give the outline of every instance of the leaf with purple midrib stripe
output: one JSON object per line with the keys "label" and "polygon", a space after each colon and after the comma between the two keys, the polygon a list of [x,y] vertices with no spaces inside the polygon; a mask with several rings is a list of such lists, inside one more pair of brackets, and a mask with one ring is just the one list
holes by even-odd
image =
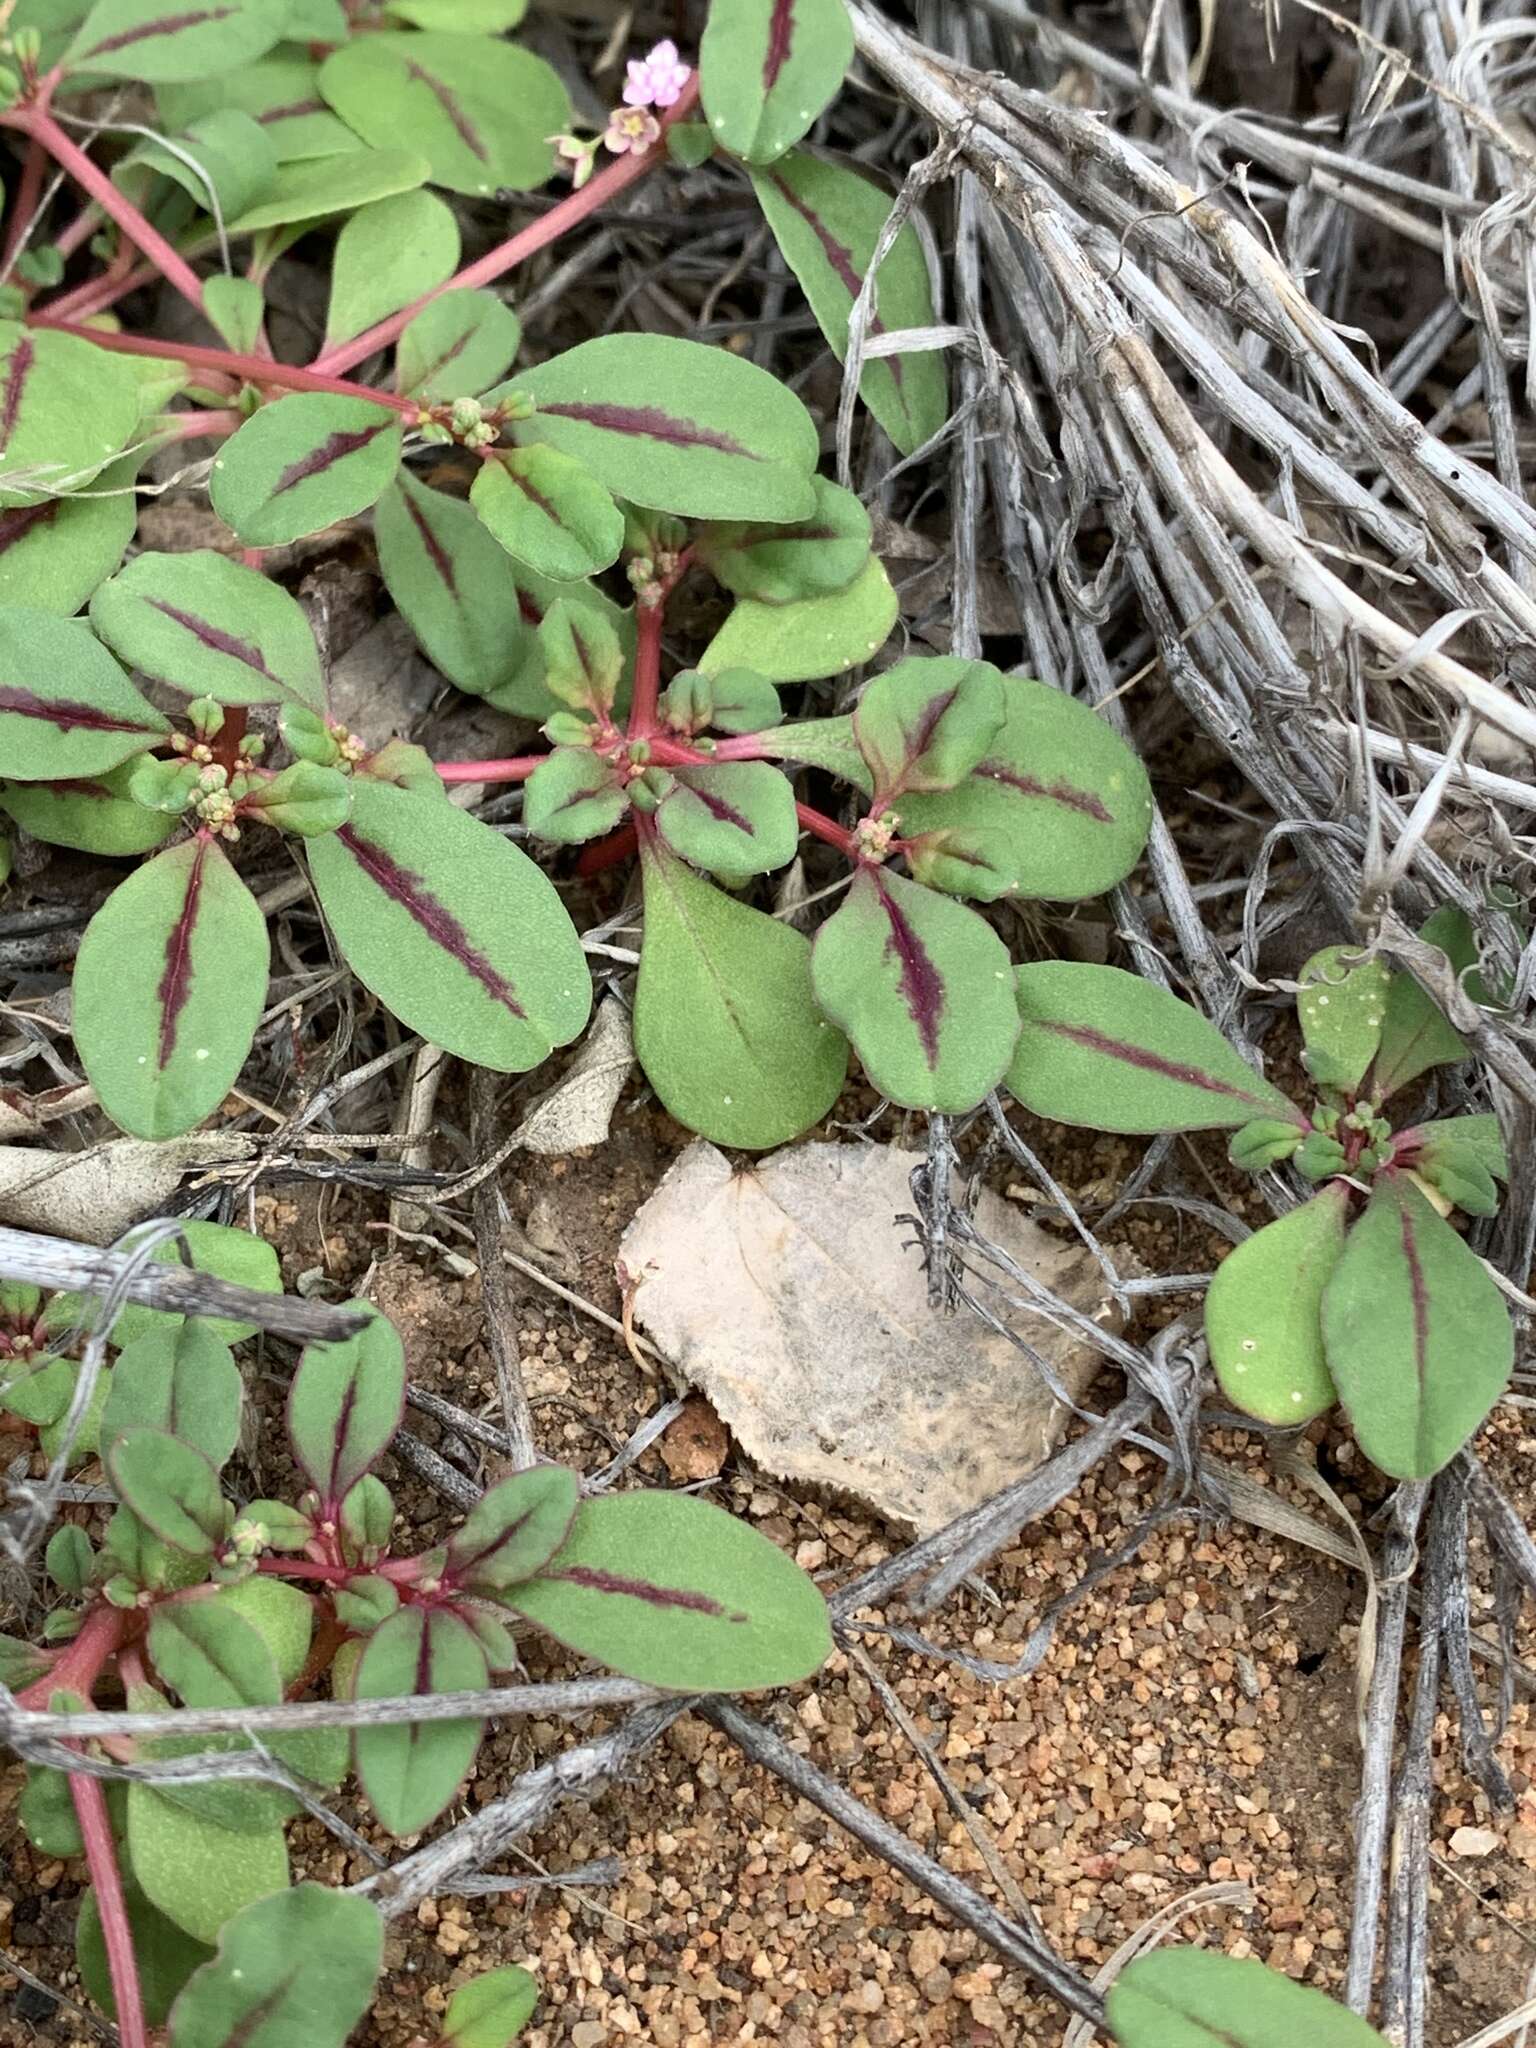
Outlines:
{"label": "leaf with purple midrib stripe", "polygon": [[404,908],[421,930],[471,975],[492,999],[521,1020],[527,1016],[510,983],[486,959],[445,904],[431,892],[420,875],[396,862],[379,844],[369,841],[354,824],[342,825],[336,835],[375,884],[392,901]]}

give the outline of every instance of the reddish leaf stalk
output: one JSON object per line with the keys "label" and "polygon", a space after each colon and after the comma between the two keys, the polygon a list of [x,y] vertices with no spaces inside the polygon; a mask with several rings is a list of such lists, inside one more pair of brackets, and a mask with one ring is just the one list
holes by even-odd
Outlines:
{"label": "reddish leaf stalk", "polygon": [[115,1652],[123,1636],[127,1618],[124,1612],[103,1601],[91,1609],[74,1639],[61,1650],[46,1673],[16,1695],[17,1706],[29,1711],[45,1711],[53,1692],[68,1691],[88,1698],[108,1658]]}
{"label": "reddish leaf stalk", "polygon": [[434,764],[441,779],[448,784],[505,782],[525,781],[548,756],[544,754],[531,754],[525,756],[483,760],[452,761]]}
{"label": "reddish leaf stalk", "polygon": [[[560,239],[573,227],[598,210],[667,159],[664,139],[645,152],[626,154],[595,174],[583,190],[571,192],[538,220],[396,314],[314,359],[313,369],[338,374],[393,343],[413,318],[428,304],[446,292],[486,286],[515,269],[529,257]],[[697,74],[695,70],[676,104],[661,114],[663,130],[692,115],[697,102]]]}
{"label": "reddish leaf stalk", "polygon": [[198,310],[203,310],[201,281],[178,251],[155,229],[82,149],[77,146],[42,105],[14,108],[0,117],[0,124],[18,129],[40,144],[61,168],[108,214],[165,278]]}
{"label": "reddish leaf stalk", "polygon": [[859,864],[863,859],[853,833],[810,806],[798,801],[795,806],[798,819],[803,828],[837,849],[851,862]]}
{"label": "reddish leaf stalk", "polygon": [[70,1774],[69,1787],[82,1837],[104,1940],[122,2048],[149,2048],[137,1966],[116,1851],[101,1780],[81,1774]]}
{"label": "reddish leaf stalk", "polygon": [[21,179],[17,188],[7,229],[0,269],[8,276],[23,246],[28,229],[39,202],[48,155],[39,140],[33,136],[28,145]]}
{"label": "reddish leaf stalk", "polygon": [[631,819],[608,836],[585,846],[576,860],[576,874],[583,880],[613,868],[634,855],[638,845],[638,834],[635,821]]}
{"label": "reddish leaf stalk", "polygon": [[664,600],[649,603],[641,602],[636,605],[636,649],[633,692],[627,731],[631,739],[648,739],[655,733],[660,682],[661,643],[664,620]]}

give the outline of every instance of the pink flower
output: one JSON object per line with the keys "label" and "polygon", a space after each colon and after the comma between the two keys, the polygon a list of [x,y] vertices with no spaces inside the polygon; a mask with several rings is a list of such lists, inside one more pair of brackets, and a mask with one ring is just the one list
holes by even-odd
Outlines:
{"label": "pink flower", "polygon": [[643,153],[660,138],[660,124],[652,114],[643,107],[630,106],[614,110],[610,115],[607,128],[602,138],[603,145],[611,154],[620,155],[631,152]]}
{"label": "pink flower", "polygon": [[690,76],[690,67],[680,62],[676,44],[668,38],[655,45],[643,60],[630,60],[627,66],[627,80],[622,93],[623,102],[632,107],[671,107],[681,97]]}

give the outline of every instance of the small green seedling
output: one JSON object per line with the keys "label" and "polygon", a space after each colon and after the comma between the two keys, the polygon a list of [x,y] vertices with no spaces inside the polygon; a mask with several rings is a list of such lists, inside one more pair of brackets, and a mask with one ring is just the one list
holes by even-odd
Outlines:
{"label": "small green seedling", "polygon": [[[514,1632],[531,1627],[614,1670],[666,1691],[753,1690],[793,1683],[815,1672],[832,1649],[826,1604],[811,1579],[759,1532],[692,1494],[634,1491],[583,1498],[575,1472],[541,1465],[493,1485],[450,1539],[419,1553],[401,1548],[392,1497],[374,1469],[399,1427],[406,1389],[402,1345],[390,1322],[368,1308],[358,1335],[306,1348],[291,1383],[286,1426],[299,1479],[293,1498],[236,1501],[226,1472],[240,1438],[244,1388],[229,1346],[249,1330],[141,1310],[91,1411],[90,1435],[117,1503],[94,1536],[75,1522],[53,1532],[46,1563],[60,1593],[40,1646],[0,1639],[0,1675],[27,1709],[87,1708],[101,1695],[163,1719],[164,1733],[108,1744],[113,1761],[144,1763],[253,1748],[248,1735],[179,1733],[180,1708],[270,1708],[288,1699],[391,1700],[486,1689],[493,1674],[520,1669]],[[85,1987],[122,2022],[125,2043],[168,2023],[171,2048],[340,2044],[365,2007],[380,1963],[380,1919],[371,1902],[290,1883],[285,1827],[301,1803],[272,1777],[112,1782],[33,1767],[20,1806],[32,1842],[48,1855],[87,1855],[93,1881],[79,1920],[79,1958]],[[472,1770],[486,1724],[472,1716],[272,1734],[269,1755],[312,1788],[337,1788],[352,1774],[380,1824],[397,1836],[420,1834],[442,1815]],[[76,1311],[13,1288],[3,1297],[7,1411],[27,1415],[24,1387],[62,1378],[66,1407],[79,1366],[38,1351]],[[496,1973],[464,1988],[449,2008],[441,2038],[462,2048],[496,2048],[521,2028],[533,2001],[525,1973]],[[253,1239],[189,1225],[194,1261],[204,1270],[260,1278]],[[137,2033],[121,2008],[137,2004]]]}
{"label": "small green seedling", "polygon": [[[1211,1361],[1226,1396],[1242,1411],[1271,1424],[1301,1425],[1342,1401],[1362,1448],[1382,1470],[1398,1478],[1426,1478],[1442,1468],[1480,1425],[1506,1385],[1514,1358],[1511,1324],[1497,1285],[1447,1217],[1454,1208],[1474,1217],[1494,1215],[1508,1168],[1495,1117],[1477,1114],[1396,1126],[1383,1111],[1389,1099],[1431,1069],[1465,1059],[1467,1046],[1414,979],[1338,946],[1314,956],[1301,973],[1298,1012],[1317,1100],[1308,1114],[1257,1073],[1198,1012],[1163,990],[1118,970],[1063,962],[1023,967],[1017,977],[1023,1027],[1007,1086],[1028,1109],[1060,1121],[1130,1134],[1235,1127],[1229,1157],[1250,1173],[1287,1162],[1319,1192],[1255,1233],[1224,1258],[1207,1293],[1205,1320]],[[1444,910],[1430,920],[1421,936],[1446,952],[1473,996],[1478,992],[1472,931],[1459,912]]]}

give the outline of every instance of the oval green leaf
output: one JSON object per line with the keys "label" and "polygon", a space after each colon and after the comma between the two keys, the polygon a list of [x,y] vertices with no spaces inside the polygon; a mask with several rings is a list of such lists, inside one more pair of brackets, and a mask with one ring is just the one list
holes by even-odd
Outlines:
{"label": "oval green leaf", "polygon": [[1057,1122],[1130,1134],[1232,1127],[1265,1117],[1305,1124],[1302,1113],[1239,1056],[1202,1014],[1166,991],[1124,970],[1082,963],[1044,961],[1019,968],[1016,980],[1023,1025],[1006,1084],[1026,1109]]}
{"label": "oval green leaf", "polygon": [[398,413],[367,400],[308,392],[291,394],[259,409],[226,443],[214,462],[209,490],[214,508],[246,546],[271,547],[314,534],[375,504],[398,470],[401,447],[401,425]]}
{"label": "oval green leaf", "polygon": [[108,1445],[128,1429],[141,1425],[169,1433],[201,1452],[217,1470],[227,1462],[238,1442],[244,1383],[229,1348],[198,1321],[186,1321],[178,1330],[152,1331],[125,1345],[116,1362],[101,1425],[101,1440]]}
{"label": "oval green leaf", "polygon": [[472,1592],[495,1594],[535,1574],[564,1543],[581,1494],[576,1475],[566,1467],[550,1465],[517,1473],[487,1490],[448,1546],[447,1576]]}
{"label": "oval green leaf", "polygon": [[503,1072],[532,1068],[582,1030],[591,1009],[591,982],[580,941],[551,882],[517,847],[459,809],[424,795],[358,777],[351,820],[338,832],[307,843],[316,888],[341,950],[363,983],[414,1031],[461,1056]]}
{"label": "oval green leaf", "polygon": [[838,90],[855,49],[852,28],[843,0],[713,0],[700,50],[700,93],[715,141],[752,163],[771,162],[801,138]]}
{"label": "oval green leaf", "polygon": [[403,149],[361,149],[283,165],[262,199],[226,225],[229,236],[245,236],[277,227],[289,228],[341,214],[423,185],[431,170],[424,156]]}
{"label": "oval green leaf", "polygon": [[147,810],[131,799],[127,788],[137,762],[131,760],[99,776],[70,778],[64,781],[0,784],[0,808],[27,832],[41,841],[107,857],[125,857],[153,850],[175,832],[180,822],[175,815]]}
{"label": "oval green leaf", "polygon": [[88,924],[74,968],[73,1030],[80,1058],[107,1114],[132,1136],[160,1139],[187,1131],[215,1109],[239,1075],[266,997],[270,951],[265,920],[252,895],[214,840],[202,834],[157,854],[119,886]]}
{"label": "oval green leaf", "polygon": [[[451,1802],[473,1764],[483,1733],[483,1721],[466,1719],[370,1725],[355,1730],[354,1747],[358,1777],[380,1823],[396,1837],[418,1833],[433,1822]],[[411,1605],[393,1612],[368,1639],[355,1677],[354,1696],[360,1700],[403,1697],[483,1688],[489,1676],[485,1655],[471,1628],[451,1610]]]}
{"label": "oval green leaf", "polygon": [[858,497],[822,477],[814,478],[815,508],[806,518],[779,527],[719,522],[703,530],[695,547],[718,580],[736,596],[774,605],[842,590],[860,574],[870,557],[871,519]]}
{"label": "oval green leaf", "polygon": [[153,83],[202,79],[237,69],[266,53],[286,32],[290,8],[281,0],[194,0],[190,6],[166,6],[163,0],[96,0],[63,59],[67,71]]}
{"label": "oval green leaf", "polygon": [[162,1541],[192,1556],[210,1555],[224,1534],[228,1516],[214,1467],[201,1452],[158,1429],[140,1427],[127,1430],[108,1447],[105,1460],[112,1485],[120,1500]]}
{"label": "oval green leaf", "polygon": [[578,460],[615,494],[643,507],[695,518],[793,520],[812,513],[816,501],[811,481],[819,455],[818,431],[801,401],[768,373],[723,349],[665,335],[622,334],[587,341],[529,372],[489,398],[520,392],[539,408],[514,428],[518,443],[542,442]]}
{"label": "oval green leaf", "polygon": [[333,258],[325,343],[327,350],[360,334],[448,280],[459,265],[460,237],[457,219],[447,204],[431,192],[416,189],[371,203],[352,212],[337,238]]}
{"label": "oval green leaf", "polygon": [[129,479],[124,488],[76,496],[48,498],[0,511],[0,606],[22,604],[66,618],[80,609],[100,582],[117,568],[137,526],[137,502]]}
{"label": "oval green leaf", "polygon": [[[215,109],[232,106],[255,119],[273,143],[279,164],[363,150],[359,139],[324,105],[317,88],[318,67],[289,42],[279,51],[223,76],[160,85],[154,96],[162,128],[172,133]],[[422,182],[427,168],[424,162],[417,183]]]}
{"label": "oval green leaf", "polygon": [[170,731],[169,723],[137,692],[115,660],[97,643],[86,623],[20,607],[0,608],[0,761],[8,778],[18,781],[56,781],[93,777],[152,747]]}
{"label": "oval green leaf", "polygon": [[517,315],[488,289],[457,289],[444,292],[422,309],[401,333],[396,352],[396,390],[425,402],[450,402],[457,397],[478,396],[506,376],[518,350],[521,330]]}
{"label": "oval green leaf", "polygon": [[14,321],[0,321],[0,506],[29,505],[90,481],[136,435],[140,420],[140,379],[127,360],[69,334],[26,328]]}
{"label": "oval green leaf", "polygon": [[170,2048],[322,2048],[341,2048],[369,2007],[382,1962],[384,1922],[370,1900],[308,1881],[246,1906],[220,1929],[217,1953],[191,1976],[171,2015]]}
{"label": "oval green leaf", "polygon": [[123,661],[151,679],[193,698],[207,697],[229,707],[294,702],[324,712],[325,689],[314,635],[300,605],[270,577],[209,549],[173,554],[145,552],[96,592],[90,614],[93,628]]}
{"label": "oval green leaf", "polygon": [[1145,768],[1124,741],[1091,708],[1031,678],[1005,677],[1005,722],[968,776],[957,788],[939,794],[905,797],[900,807],[903,830],[911,835],[947,829],[998,836],[1006,847],[1013,894],[1068,901],[1102,893],[1127,876],[1142,853],[1152,821],[1152,798]]}
{"label": "oval green leaf", "polygon": [[555,448],[535,445],[497,452],[481,463],[471,487],[470,502],[490,533],[509,554],[541,574],[557,580],[577,581],[614,563],[623,547],[624,518],[610,491],[577,460]]}
{"label": "oval green leaf", "polygon": [[1224,1393],[1241,1411],[1273,1424],[1299,1426],[1332,1407],[1336,1396],[1324,1353],[1321,1320],[1322,1295],[1344,1249],[1350,1198],[1347,1186],[1335,1182],[1300,1206],[1261,1228],[1223,1258],[1206,1294],[1205,1322],[1210,1358]]}
{"label": "oval green leaf", "polygon": [[[847,356],[850,315],[894,202],[885,190],[848,166],[795,150],[752,177],[757,197],[783,256],[797,277],[827,342],[840,362]],[[940,431],[948,415],[948,379],[940,351],[919,350],[868,359],[860,375],[859,394],[900,452],[909,455]],[[936,321],[926,260],[916,231],[909,221],[901,228],[878,273],[875,308],[865,327],[867,340],[877,340],[901,330],[932,327]]]}
{"label": "oval green leaf", "polygon": [[724,762],[679,769],[655,813],[657,827],[673,851],[696,866],[727,881],[742,880],[786,866],[794,857],[800,832],[792,788],[783,772],[765,762]]}
{"label": "oval green leaf", "polygon": [[886,870],[864,866],[838,909],[819,929],[812,950],[812,978],[817,1003],[850,1038],[873,1086],[902,1106],[957,1114],[976,1106],[1006,1073],[1020,1025],[1012,991],[1012,966],[1003,943],[979,915],[952,899]]}
{"label": "oval green leaf", "polygon": [[209,1598],[159,1603],[150,1614],[148,1649],[161,1679],[180,1696],[188,1707],[203,1708],[274,1705],[282,1698],[282,1687],[273,1653],[257,1629],[217,1594]]}
{"label": "oval green leaf", "polygon": [[470,196],[485,196],[502,189],[528,190],[545,182],[553,167],[552,137],[570,125],[570,101],[555,71],[541,59],[509,43],[465,34],[386,32],[358,36],[329,57],[321,68],[318,87],[331,108],[367,142],[384,147],[404,143],[428,159],[433,183]]}
{"label": "oval green leaf", "polygon": [[514,1964],[490,1970],[460,1987],[450,1998],[443,2022],[442,2048],[508,2048],[532,2015],[540,1996],[537,1981],[529,1972]]}
{"label": "oval green leaf", "polygon": [[748,599],[739,600],[700,657],[699,670],[709,674],[743,665],[780,683],[824,679],[868,662],[880,650],[896,621],[900,606],[885,569],[879,558],[873,556],[852,583],[840,591],[781,604],[767,604]]}
{"label": "oval green leaf", "polygon": [[1408,1177],[1393,1173],[1379,1181],[1323,1294],[1322,1318],[1328,1365],[1362,1449],[1384,1471],[1400,1480],[1430,1478],[1452,1458],[1484,1420],[1506,1386],[1513,1361],[1513,1334],[1503,1298],[1478,1259]]}
{"label": "oval green leaf", "polygon": [[1356,1089],[1377,1051],[1392,977],[1380,959],[1361,959],[1357,948],[1336,945],[1311,956],[1300,972],[1297,1010],[1305,1047],[1303,1061],[1313,1080],[1319,1085],[1350,1093]]}
{"label": "oval green leaf", "polygon": [[[1379,1102],[1436,1066],[1456,1063],[1467,1056],[1467,1044],[1410,972],[1393,971],[1388,988],[1379,1049],[1364,1091]],[[1468,991],[1481,999],[1475,972],[1478,957],[1475,935],[1464,913],[1448,905],[1428,919],[1418,937],[1441,949],[1464,982],[1475,984]]]}
{"label": "oval green leaf", "polygon": [[846,1074],[848,1050],[843,1036],[818,1012],[812,993],[809,944],[796,930],[723,894],[648,834],[643,842],[644,932],[635,1001],[634,1031],[637,1056],[664,1106],[686,1127],[721,1144],[755,1151],[784,1143],[821,1119],[836,1101]]}
{"label": "oval green leaf", "polygon": [[399,1427],[405,1392],[404,1354],[398,1334],[388,1319],[374,1310],[363,1329],[348,1339],[306,1346],[290,1387],[286,1424],[296,1458],[324,1503],[334,1511],[350,1488],[371,1468]]}
{"label": "oval green leaf", "polygon": [[557,747],[534,771],[524,788],[523,823],[529,832],[554,844],[579,844],[595,839],[614,829],[629,811],[629,800],[613,766],[584,747]]}
{"label": "oval green leaf", "polygon": [[825,1602],[814,1583],[781,1550],[749,1525],[693,1495],[645,1491],[587,1499],[579,1509],[567,1541],[541,1576],[504,1596],[508,1604],[572,1649],[644,1683],[680,1691],[746,1691],[795,1683],[818,1670],[833,1647]]}
{"label": "oval green leaf", "polygon": [[[151,1904],[130,1874],[122,1873],[123,1901],[132,1937],[145,2022],[153,2029],[164,2025],[176,1997],[193,1972],[214,1953],[207,1945],[194,1939]],[[94,1889],[87,1889],[82,1895],[76,1929],[76,1957],[84,1989],[111,2019],[117,2018],[109,1965]]]}
{"label": "oval green leaf", "polygon": [[875,806],[881,808],[906,794],[949,790],[966,777],[989,750],[1004,720],[1004,678],[991,664],[952,656],[908,657],[871,680],[853,714],[853,733],[875,784]]}

